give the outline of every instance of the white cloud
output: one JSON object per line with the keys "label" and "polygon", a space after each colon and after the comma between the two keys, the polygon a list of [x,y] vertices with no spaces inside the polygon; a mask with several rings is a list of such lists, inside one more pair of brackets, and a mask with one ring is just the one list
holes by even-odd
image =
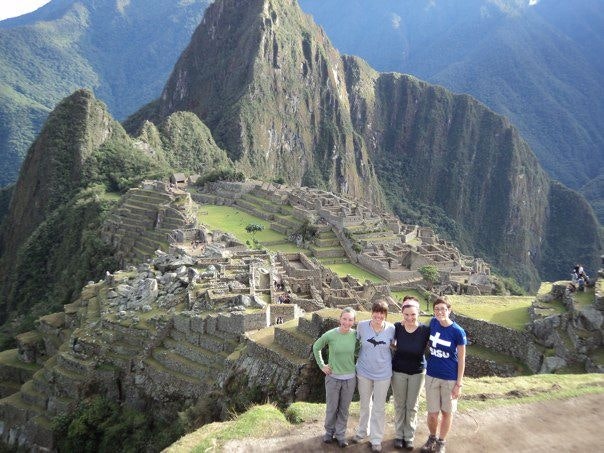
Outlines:
{"label": "white cloud", "polygon": [[538,4],[540,0],[529,0],[529,6],[534,6]]}

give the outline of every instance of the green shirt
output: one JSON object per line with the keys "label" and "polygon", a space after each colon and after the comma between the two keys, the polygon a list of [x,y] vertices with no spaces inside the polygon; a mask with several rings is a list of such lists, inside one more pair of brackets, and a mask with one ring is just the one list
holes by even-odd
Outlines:
{"label": "green shirt", "polygon": [[355,364],[356,332],[352,329],[346,333],[341,333],[338,327],[324,333],[313,345],[313,352],[317,363],[321,369],[327,364],[323,361],[322,350],[325,346],[329,346],[328,353],[328,363],[331,368],[334,375],[344,375],[355,374]]}

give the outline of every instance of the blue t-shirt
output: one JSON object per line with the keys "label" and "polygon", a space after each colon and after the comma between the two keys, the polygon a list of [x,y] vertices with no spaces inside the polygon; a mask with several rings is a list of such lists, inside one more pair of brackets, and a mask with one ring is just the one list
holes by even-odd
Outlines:
{"label": "blue t-shirt", "polygon": [[392,361],[392,365],[393,371],[411,375],[422,373],[426,366],[426,361],[424,355],[429,338],[431,328],[421,323],[414,332],[408,333],[402,323],[398,322],[393,325],[395,325],[395,337],[397,344]]}
{"label": "blue t-shirt", "polygon": [[357,331],[357,338],[359,339],[360,347],[359,355],[356,366],[357,375],[373,380],[386,380],[391,378],[392,374],[392,355],[390,349],[391,342],[394,337],[394,324],[385,321],[385,328],[378,333],[375,333],[370,324],[370,320],[358,322]]}
{"label": "blue t-shirt", "polygon": [[457,380],[458,362],[457,346],[467,344],[465,331],[455,322],[451,325],[444,328],[436,318],[432,318],[430,325],[430,335],[428,344],[430,352],[427,364],[427,375],[433,377],[446,380]]}

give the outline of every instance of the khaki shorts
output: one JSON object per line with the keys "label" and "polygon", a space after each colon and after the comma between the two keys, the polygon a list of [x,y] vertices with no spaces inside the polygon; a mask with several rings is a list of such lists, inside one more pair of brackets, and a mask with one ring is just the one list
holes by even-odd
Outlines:
{"label": "khaki shorts", "polygon": [[428,376],[426,376],[425,384],[427,407],[428,412],[432,413],[436,413],[441,411],[451,413],[456,412],[457,408],[457,399],[452,399],[451,394],[456,382],[455,380],[445,380]]}

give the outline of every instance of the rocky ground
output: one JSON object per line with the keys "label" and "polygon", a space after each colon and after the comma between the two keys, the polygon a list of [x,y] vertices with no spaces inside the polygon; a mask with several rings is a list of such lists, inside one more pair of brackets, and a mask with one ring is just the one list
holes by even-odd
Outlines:
{"label": "rocky ground", "polygon": [[[592,452],[604,450],[604,441],[601,436],[603,426],[601,409],[604,405],[604,393],[563,400],[556,400],[529,404],[513,405],[486,410],[461,412],[456,415],[452,432],[448,440],[447,453],[524,452],[540,452],[544,451],[565,452]],[[334,452],[338,451],[355,452],[370,452],[369,444],[352,445],[342,450],[337,445],[326,445],[321,442],[322,428],[322,419],[299,426],[280,436],[269,439],[248,439],[244,441],[233,441],[227,444],[223,451],[244,453],[261,452]],[[383,452],[396,451],[393,446],[393,428],[391,418],[388,425]],[[418,448],[428,435],[423,418],[419,423],[416,442]],[[353,436],[356,419],[349,421],[349,435]]]}

